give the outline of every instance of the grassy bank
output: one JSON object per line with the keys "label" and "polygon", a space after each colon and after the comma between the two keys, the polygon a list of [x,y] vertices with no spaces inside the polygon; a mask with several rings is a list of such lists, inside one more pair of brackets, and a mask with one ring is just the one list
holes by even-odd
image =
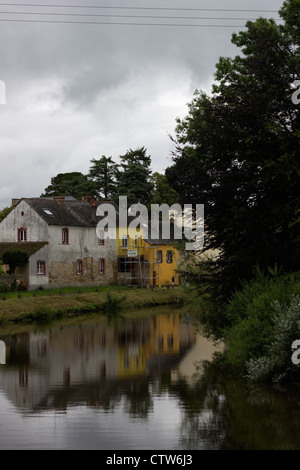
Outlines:
{"label": "grassy bank", "polygon": [[33,292],[11,293],[0,298],[0,324],[43,322],[81,315],[86,315],[96,313],[102,314],[114,313],[121,309],[136,309],[162,305],[181,305],[183,301],[183,290],[177,287],[175,288],[140,289],[109,287],[108,288],[90,289],[66,289],[51,291],[44,290]]}

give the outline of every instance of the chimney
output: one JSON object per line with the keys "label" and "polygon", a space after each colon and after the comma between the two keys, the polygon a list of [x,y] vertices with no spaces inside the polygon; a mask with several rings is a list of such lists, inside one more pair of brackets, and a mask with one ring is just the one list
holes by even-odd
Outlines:
{"label": "chimney", "polygon": [[82,201],[85,201],[91,204],[93,204],[95,200],[93,196],[82,196]]}
{"label": "chimney", "polygon": [[65,196],[53,196],[54,200],[57,200],[60,204],[64,204],[65,198]]}
{"label": "chimney", "polygon": [[12,206],[16,205],[21,199],[12,199]]}

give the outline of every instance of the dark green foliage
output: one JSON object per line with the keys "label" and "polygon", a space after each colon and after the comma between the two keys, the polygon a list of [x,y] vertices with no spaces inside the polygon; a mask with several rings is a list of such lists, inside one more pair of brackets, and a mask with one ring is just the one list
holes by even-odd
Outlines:
{"label": "dark green foliage", "polygon": [[51,183],[45,190],[41,197],[60,196],[71,196],[76,199],[80,199],[84,196],[95,196],[96,192],[96,186],[94,182],[90,180],[87,176],[79,172],[71,172],[67,173],[61,173],[51,179]]}
{"label": "dark green foliage", "polygon": [[[293,295],[286,304],[282,304],[275,302],[273,306],[275,312],[272,318],[272,341],[269,341],[264,352],[260,355],[256,354],[256,357],[246,361],[247,378],[254,382],[272,382],[277,385],[285,382],[298,381],[300,374],[300,365],[297,363],[299,359],[299,347],[297,346],[300,335],[300,295]],[[295,349],[291,348],[296,339],[297,340]],[[295,358],[294,356],[293,351],[295,351]]]}
{"label": "dark green foliage", "polygon": [[92,164],[90,168],[88,176],[95,184],[98,197],[107,200],[112,200],[115,198],[117,190],[117,185],[119,173],[119,166],[115,163],[113,161],[111,157],[102,156],[99,160],[93,159],[91,161]]}
{"label": "dark green foliage", "polygon": [[291,86],[295,79],[300,77],[299,32],[298,20],[300,7],[300,0],[286,1],[281,15],[289,21],[283,26],[278,26],[274,21],[261,18],[254,22],[247,22],[247,30],[233,35],[232,41],[243,53],[233,58],[221,58],[216,68],[216,83],[213,87],[211,96],[198,90],[189,106],[189,114],[185,119],[177,121],[174,156],[174,164],[165,171],[170,184],[179,195],[181,203],[205,204],[205,231],[207,247],[221,249],[220,256],[215,264],[217,276],[213,279],[216,298],[221,301],[226,301],[234,290],[245,280],[253,278],[253,266],[258,265],[264,272],[276,263],[285,273],[300,269],[300,227],[299,216],[300,200],[299,196],[300,178],[300,108],[293,104]]}
{"label": "dark green foliage", "polygon": [[112,314],[117,314],[122,307],[122,303],[126,300],[126,296],[121,297],[117,297],[112,295],[108,290],[107,294],[107,298],[103,305],[103,309],[105,313]]}
{"label": "dark green foliage", "polygon": [[275,271],[270,271],[269,275],[264,276],[258,272],[256,278],[249,283],[245,283],[242,289],[236,292],[228,303],[224,308],[224,314],[227,319],[228,327],[224,330],[223,335],[225,342],[228,347],[227,356],[230,363],[235,366],[240,368],[245,369],[246,363],[252,359],[256,359],[266,354],[270,346],[275,338],[274,333],[274,316],[276,312],[276,304],[288,305],[293,297],[300,294],[300,272],[291,274],[280,275]]}
{"label": "dark green foliage", "polygon": [[2,313],[0,316],[0,326],[3,326],[7,324],[7,319]]}
{"label": "dark green foliage", "polygon": [[0,211],[0,222],[9,214],[14,207],[15,206],[9,206],[11,207],[6,207]]}
{"label": "dark green foliage", "polygon": [[0,284],[0,293],[7,293],[9,290],[9,288],[7,284],[2,282]]}
{"label": "dark green foliage", "polygon": [[151,180],[151,171],[150,167],[151,163],[151,157],[146,155],[146,149],[144,147],[134,150],[128,150],[126,154],[120,157],[121,161],[121,170],[119,175],[118,188],[117,187],[118,196],[127,196],[129,205],[136,203],[147,204],[149,199],[149,195],[153,187]]}
{"label": "dark green foliage", "polygon": [[152,175],[151,179],[153,186],[152,190],[149,197],[149,205],[154,204],[167,204],[170,206],[173,204],[178,202],[178,196],[176,192],[170,185],[166,176],[157,172]]}

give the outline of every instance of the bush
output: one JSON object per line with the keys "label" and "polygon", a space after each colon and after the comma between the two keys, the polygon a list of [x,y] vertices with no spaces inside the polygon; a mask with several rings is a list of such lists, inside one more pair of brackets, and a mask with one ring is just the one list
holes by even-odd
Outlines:
{"label": "bush", "polygon": [[0,326],[4,326],[7,322],[7,318],[2,314],[0,316]]}
{"label": "bush", "polygon": [[0,276],[5,276],[6,274],[5,270],[3,268],[3,263],[0,259]]}
{"label": "bush", "polygon": [[298,365],[293,363],[291,358],[292,354],[292,345],[295,340],[300,339],[300,297],[295,295],[291,299],[289,305],[282,305],[278,302],[274,303],[275,314],[273,316],[273,339],[266,349],[266,353],[256,359],[251,359],[246,362],[247,374],[248,379],[255,382],[260,382],[271,381],[274,383],[279,383],[283,381],[290,380],[299,374],[300,370]]}
{"label": "bush", "polygon": [[117,313],[121,308],[122,304],[126,299],[126,297],[124,296],[120,298],[113,296],[108,290],[107,294],[107,298],[103,305],[104,312],[109,313]]}
{"label": "bush", "polygon": [[270,343],[273,339],[274,331],[274,318],[276,301],[281,304],[288,304],[293,295],[300,294],[300,278],[299,273],[295,273],[281,276],[274,272],[270,272],[268,276],[263,276],[260,272],[254,281],[244,285],[242,290],[235,293],[231,300],[225,309],[225,314],[230,325],[224,334],[224,340],[228,348],[228,359],[230,363],[236,367],[245,368],[245,363],[251,359],[255,359],[265,354]]}
{"label": "bush", "polygon": [[46,307],[42,307],[44,306],[37,308],[33,313],[31,317],[31,320],[38,323],[42,324],[51,322],[51,319],[52,321],[54,316],[53,313]]}
{"label": "bush", "polygon": [[5,283],[0,283],[0,293],[7,293],[9,290],[8,285]]}

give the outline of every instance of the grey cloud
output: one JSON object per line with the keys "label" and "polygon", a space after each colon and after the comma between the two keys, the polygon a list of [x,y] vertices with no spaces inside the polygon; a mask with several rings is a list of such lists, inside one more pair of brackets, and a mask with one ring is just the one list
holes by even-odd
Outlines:
{"label": "grey cloud", "polygon": [[[207,89],[211,86],[216,63],[221,55],[232,56],[239,53],[230,41],[232,30],[228,28],[196,28],[136,26],[65,25],[16,23],[0,23],[0,79],[5,81],[7,88],[7,105],[0,105],[0,159],[1,163],[0,184],[0,209],[9,203],[12,197],[39,195],[49,183],[52,176],[63,171],[87,171],[90,158],[104,154],[111,155],[116,158],[131,147],[146,146],[151,154],[154,171],[161,170],[170,164],[169,153],[172,147],[167,134],[173,132],[177,115],[183,117],[187,112],[186,103],[190,101],[195,88]],[[184,8],[278,9],[282,4],[282,0],[248,0],[241,3],[236,0],[215,0],[211,2],[188,0]],[[228,13],[198,12],[197,16],[232,16]],[[152,0],[151,7],[170,7],[170,3]],[[171,7],[183,8],[183,1],[173,0]],[[176,15],[172,12],[160,11],[161,16]],[[130,4],[140,6],[139,0],[132,0]],[[193,14],[177,11],[178,16]],[[109,5],[108,0],[103,0],[100,4]]]}

